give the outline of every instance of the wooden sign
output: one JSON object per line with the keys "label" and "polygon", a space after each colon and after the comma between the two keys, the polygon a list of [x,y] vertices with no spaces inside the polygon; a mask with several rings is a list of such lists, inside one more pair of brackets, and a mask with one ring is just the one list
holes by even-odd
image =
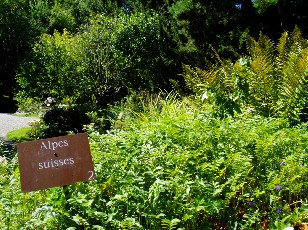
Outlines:
{"label": "wooden sign", "polygon": [[17,145],[19,166],[20,168],[20,172],[21,188],[22,192],[27,192],[54,187],[68,185],[78,182],[82,182],[96,179],[87,135],[86,133],[80,133],[82,134],[71,135],[45,139],[34,141],[21,143]]}

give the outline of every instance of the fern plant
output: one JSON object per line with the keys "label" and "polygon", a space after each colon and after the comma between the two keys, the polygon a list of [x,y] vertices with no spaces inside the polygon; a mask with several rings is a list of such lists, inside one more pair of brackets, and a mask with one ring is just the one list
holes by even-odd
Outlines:
{"label": "fern plant", "polygon": [[131,230],[142,229],[142,226],[138,223],[139,222],[134,219],[136,218],[127,218],[123,221],[122,221],[121,225],[121,229],[124,230]]}
{"label": "fern plant", "polygon": [[276,90],[278,78],[275,74],[275,63],[276,53],[275,44],[265,35],[261,34],[258,41],[255,40],[251,37],[248,38],[248,52],[250,56],[251,66],[247,66],[247,75],[249,87],[249,99],[251,106],[265,116],[271,116],[273,112],[273,104],[277,99],[277,90]]}
{"label": "fern plant", "polygon": [[308,117],[307,114],[308,99],[307,88],[308,64],[308,41],[302,37],[300,30],[296,27],[292,33],[284,32],[279,40],[276,44],[266,36],[261,33],[258,40],[248,36],[247,43],[248,55],[239,59],[234,63],[221,60],[218,55],[220,66],[211,66],[204,70],[197,68],[192,69],[188,66],[184,66],[184,77],[188,86],[195,92],[202,95],[202,99],[214,104],[219,112],[219,115],[223,117],[227,114],[233,115],[246,107],[252,108],[259,114],[264,116],[283,117],[292,121],[306,121]]}
{"label": "fern plant", "polygon": [[[307,100],[308,95],[307,91],[308,67],[308,41],[302,38],[301,31],[296,27],[292,34],[285,41],[281,40],[278,44],[278,50],[285,51],[285,59],[279,60],[281,68],[280,72],[282,79],[280,86],[280,99],[277,105],[277,113],[281,116],[286,117],[293,121],[299,121],[297,120],[306,121],[307,119]],[[287,37],[287,33],[285,33],[284,37]],[[280,54],[281,57],[284,54]]]}
{"label": "fern plant", "polygon": [[178,219],[176,218],[171,220],[165,219],[162,220],[162,225],[163,229],[169,230],[173,230],[177,228],[175,227],[179,224],[178,223],[182,222]]}
{"label": "fern plant", "polygon": [[240,76],[235,76],[232,72],[232,63],[226,62],[220,59],[221,67],[219,68],[215,66],[209,66],[208,70],[204,70],[199,68],[192,69],[189,65],[184,65],[184,76],[187,86],[191,89],[196,93],[201,94],[201,98],[203,101],[206,100],[214,105],[214,110],[216,115],[222,118],[227,114],[234,115],[234,111],[240,111],[240,107],[238,102],[239,96],[239,85],[242,81],[238,79],[233,79]]}

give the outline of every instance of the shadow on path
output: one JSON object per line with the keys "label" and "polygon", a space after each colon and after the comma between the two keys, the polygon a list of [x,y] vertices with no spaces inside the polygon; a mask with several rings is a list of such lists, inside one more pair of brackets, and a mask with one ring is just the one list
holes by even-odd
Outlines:
{"label": "shadow on path", "polygon": [[15,155],[16,143],[15,145],[12,141],[2,138],[1,136],[0,139],[0,144],[3,143],[3,152],[4,153],[0,152],[0,158],[1,156],[9,159],[12,159]]}

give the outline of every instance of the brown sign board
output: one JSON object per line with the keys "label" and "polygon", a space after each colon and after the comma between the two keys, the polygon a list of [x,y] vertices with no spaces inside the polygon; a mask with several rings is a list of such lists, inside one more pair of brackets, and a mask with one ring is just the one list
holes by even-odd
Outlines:
{"label": "brown sign board", "polygon": [[89,145],[87,133],[82,133],[80,134],[70,135],[45,139],[34,141],[21,143],[17,145],[18,157],[20,173],[21,188],[22,192],[27,192],[54,187],[73,184],[76,182],[83,182],[95,179],[95,175],[94,168]]}

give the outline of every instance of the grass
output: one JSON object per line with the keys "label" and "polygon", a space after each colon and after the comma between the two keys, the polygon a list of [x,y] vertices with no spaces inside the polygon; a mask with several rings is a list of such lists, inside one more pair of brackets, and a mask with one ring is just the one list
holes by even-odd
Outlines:
{"label": "grass", "polygon": [[33,113],[14,113],[13,116],[24,117],[35,117],[39,118],[39,114]]}
{"label": "grass", "polygon": [[32,128],[22,128],[20,129],[11,131],[7,134],[7,138],[11,141],[17,143],[22,142],[29,141],[33,140],[33,136],[32,138],[31,135]]}

